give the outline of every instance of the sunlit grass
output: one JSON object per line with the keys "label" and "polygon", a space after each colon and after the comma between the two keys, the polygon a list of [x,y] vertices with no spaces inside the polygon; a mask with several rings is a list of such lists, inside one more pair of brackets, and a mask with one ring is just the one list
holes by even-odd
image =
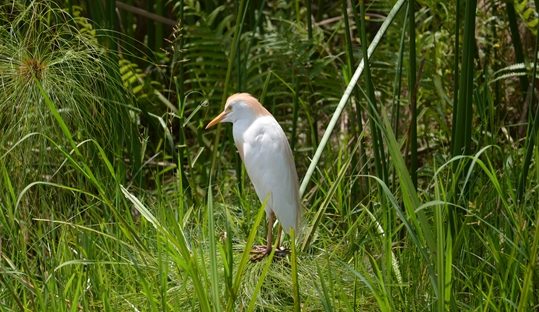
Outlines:
{"label": "sunlit grass", "polygon": [[[283,244],[293,251],[283,259],[273,255],[258,262],[249,261],[251,246],[264,243],[265,213],[246,177],[242,176],[229,143],[217,134],[203,132],[204,117],[223,103],[196,102],[202,97],[227,96],[220,90],[182,90],[223,86],[208,73],[206,82],[194,86],[192,74],[211,63],[211,57],[223,51],[212,51],[183,73],[178,112],[151,116],[160,122],[158,131],[141,122],[143,113],[123,110],[132,99],[120,83],[118,65],[110,50],[101,47],[88,28],[86,33],[60,9],[51,9],[36,3],[32,6],[0,9],[0,82],[0,255],[0,310],[11,311],[495,311],[534,311],[539,305],[537,274],[539,236],[537,147],[529,136],[523,144],[493,135],[490,140],[481,140],[485,133],[475,129],[458,143],[469,151],[464,156],[450,149],[445,137],[436,138],[441,143],[425,155],[418,152],[420,164],[416,185],[408,160],[410,142],[402,127],[408,121],[398,121],[389,111],[410,119],[409,94],[396,96],[389,91],[407,70],[396,70],[397,77],[376,77],[384,61],[395,67],[397,55],[405,63],[411,56],[403,52],[409,28],[393,29],[389,22],[412,25],[398,1],[370,48],[356,46],[352,37],[345,39],[349,55],[344,56],[351,67],[358,55],[372,54],[360,88],[352,89],[362,70],[352,80],[350,67],[328,84],[325,70],[342,66],[338,56],[315,58],[325,35],[320,25],[309,23],[310,31],[305,34],[313,49],[301,54],[320,71],[306,84],[302,75],[289,82],[282,68],[289,69],[284,57],[303,47],[300,43],[289,46],[271,33],[250,51],[249,44],[261,34],[249,27],[249,36],[240,36],[242,15],[229,14],[230,28],[222,26],[220,34],[239,44],[236,53],[225,54],[228,58],[228,89],[244,81],[269,101],[266,105],[282,121],[288,134],[297,130],[296,161],[302,171],[312,164],[303,184],[304,226],[295,241],[286,236]],[[475,89],[453,97],[459,106],[490,107],[494,84],[477,83],[477,76],[460,76],[461,86],[481,87],[481,93]],[[454,112],[440,103],[426,104],[431,92],[418,84],[417,114],[418,140],[425,139],[425,111],[433,107],[446,114]],[[370,43],[363,15],[380,2],[369,2],[371,6],[350,9],[357,23],[346,31]],[[267,72],[253,61],[236,77],[234,65],[240,59],[264,60],[264,56],[283,67]],[[343,93],[339,106],[329,105],[318,112],[302,97],[305,93],[337,103],[336,93]],[[310,158],[317,146],[305,146],[319,134],[305,134],[315,123],[328,128],[316,157]],[[474,33],[468,29],[464,69],[473,66]],[[277,85],[295,96],[287,105],[275,100],[276,94]],[[344,106],[354,91],[353,103],[364,112],[351,118]],[[302,10],[292,10],[292,29],[302,29]],[[373,126],[357,134],[358,125],[347,127],[346,121],[368,122]],[[402,47],[389,58],[381,48],[385,45]],[[438,91],[452,95],[452,82],[443,81]],[[370,188],[356,194],[358,180],[368,181]],[[418,33],[416,58],[420,55],[425,34]],[[299,90],[318,83],[334,90]],[[416,25],[425,20],[423,6],[416,11]],[[364,148],[367,163],[356,163],[360,148]],[[141,129],[143,139],[125,129],[135,125]],[[185,7],[187,15],[204,14],[199,8]],[[197,25],[211,33],[218,23]],[[181,47],[192,50],[195,33]],[[388,37],[402,38],[400,44],[383,42]],[[498,115],[490,126],[504,128]],[[335,25],[331,37],[339,36],[342,26]],[[212,19],[228,8],[224,5],[213,12]],[[211,49],[226,39],[213,37]],[[338,122],[342,122],[339,134],[330,135]],[[247,4],[242,1],[239,10],[248,16]],[[466,116],[455,120],[468,128]],[[386,167],[377,169],[374,155]],[[431,81],[418,71],[417,80]],[[144,155],[129,151],[134,144]],[[182,50],[173,57],[194,53]],[[449,123],[440,128],[449,129],[458,125]],[[458,227],[449,221],[457,216]],[[268,18],[266,24],[281,25]],[[394,133],[400,122],[402,133]],[[470,11],[466,22],[471,29]],[[150,136],[158,141],[148,145]],[[481,116],[494,112],[484,109]]]}

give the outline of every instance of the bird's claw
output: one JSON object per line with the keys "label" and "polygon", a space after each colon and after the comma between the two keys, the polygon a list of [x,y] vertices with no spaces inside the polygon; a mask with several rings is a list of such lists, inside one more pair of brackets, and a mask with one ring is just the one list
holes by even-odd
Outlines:
{"label": "bird's claw", "polygon": [[[253,255],[250,259],[252,262],[256,262],[262,260],[262,259],[270,254],[272,249],[271,247],[263,246],[254,246],[250,253]],[[286,256],[290,253],[289,249],[284,248],[286,247],[281,246],[275,250],[274,257],[281,258]]]}
{"label": "bird's claw", "polygon": [[262,260],[265,256],[269,255],[271,251],[271,247],[268,248],[267,246],[254,246],[250,253],[252,254],[251,258],[249,259],[253,262],[256,262]]}

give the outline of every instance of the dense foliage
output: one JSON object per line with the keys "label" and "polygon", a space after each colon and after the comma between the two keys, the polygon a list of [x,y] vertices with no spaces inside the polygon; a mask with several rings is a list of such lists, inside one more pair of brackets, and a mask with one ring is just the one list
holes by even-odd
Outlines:
{"label": "dense foliage", "polygon": [[[10,0],[0,5],[0,310],[12,311],[103,310],[109,311],[262,310],[502,311],[531,311],[539,309],[539,245],[537,115],[538,1],[416,0],[327,1],[51,0]],[[222,109],[226,96],[239,91],[254,94],[283,126],[291,143],[302,184],[305,225],[297,240],[284,240],[292,252],[287,258],[248,262],[250,248],[264,239],[263,212],[237,155],[227,125],[207,132],[203,126]]]}

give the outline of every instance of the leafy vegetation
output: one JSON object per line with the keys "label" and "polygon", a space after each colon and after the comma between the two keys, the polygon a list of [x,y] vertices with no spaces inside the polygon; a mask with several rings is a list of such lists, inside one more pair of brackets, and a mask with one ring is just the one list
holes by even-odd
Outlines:
{"label": "leafy vegetation", "polygon": [[[0,295],[1,311],[173,311],[177,310],[258,311],[356,311],[533,311],[539,309],[539,223],[537,122],[538,110],[536,83],[538,50],[537,1],[431,1],[427,0],[319,1],[166,1],[12,0],[0,6]],[[221,110],[227,96],[240,90],[254,94],[279,120],[291,141],[302,185],[305,225],[295,239],[284,239],[292,253],[284,259],[269,257],[255,264],[248,261],[250,248],[264,239],[264,213],[238,158],[227,126],[205,132],[205,123]]]}

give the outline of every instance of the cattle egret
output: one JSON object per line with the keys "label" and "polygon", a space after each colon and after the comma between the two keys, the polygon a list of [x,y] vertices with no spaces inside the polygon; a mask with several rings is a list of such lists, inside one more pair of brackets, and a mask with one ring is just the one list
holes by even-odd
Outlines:
{"label": "cattle egret", "polygon": [[292,152],[284,131],[276,120],[254,97],[247,93],[238,93],[229,97],[226,102],[224,111],[208,123],[206,130],[220,122],[231,122],[233,126],[233,138],[248,175],[261,202],[266,202],[265,210],[267,219],[267,246],[258,246],[253,249],[252,253],[256,254],[253,260],[258,260],[269,254],[272,248],[272,229],[276,217],[280,224],[278,232],[276,254],[282,254],[287,252],[279,248],[281,232],[281,227],[288,235],[293,228],[296,234],[301,214],[299,200],[298,178]]}

